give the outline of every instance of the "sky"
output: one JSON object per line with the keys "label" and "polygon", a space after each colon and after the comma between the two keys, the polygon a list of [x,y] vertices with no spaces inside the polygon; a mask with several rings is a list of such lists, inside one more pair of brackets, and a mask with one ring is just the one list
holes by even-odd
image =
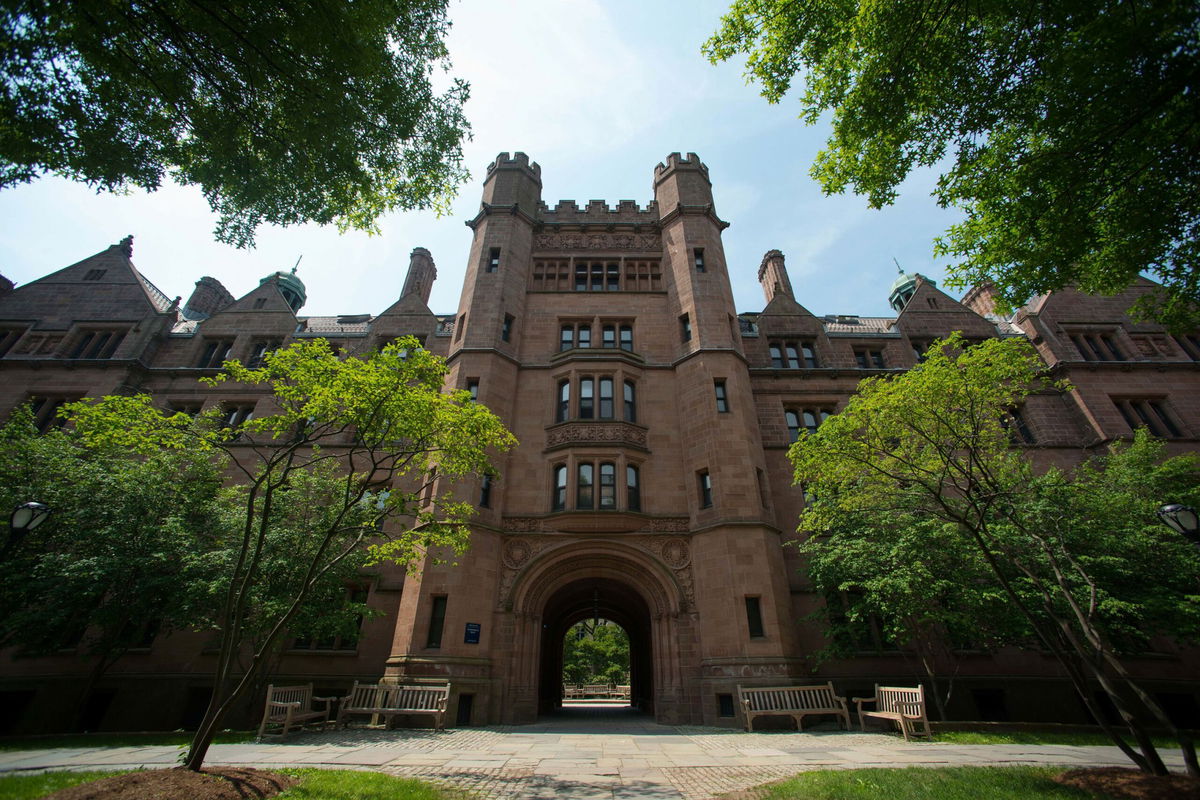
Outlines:
{"label": "sky", "polygon": [[451,0],[451,73],[472,85],[466,110],[473,132],[463,151],[472,178],[461,186],[450,215],[397,211],[380,219],[380,234],[339,233],[334,226],[260,227],[255,249],[241,251],[213,240],[216,219],[198,189],[168,183],[156,193],[96,194],[85,186],[50,177],[0,193],[0,273],[20,285],[88,257],[130,234],[134,236],[134,264],[167,295],[187,298],[200,276],[214,276],[239,298],[267,274],[296,265],[309,295],[301,315],[380,313],[398,297],[413,247],[429,248],[439,271],[429,304],[434,313],[451,314],[457,310],[472,234],[463,223],[478,212],[486,166],[501,152],[523,151],[541,165],[542,199],[552,208],[560,199],[650,202],[654,167],[671,152],[696,152],[710,170],[716,213],[731,224],[722,238],[738,312],[760,311],[764,302],[756,271],[766,250],[782,250],[797,299],[815,314],[890,315],[886,295],[899,266],[941,282],[945,269],[932,256],[933,240],[958,218],[929,197],[936,177],[928,171],[910,176],[894,206],[873,211],[856,195],[825,197],[808,170],[829,132],[825,125],[805,126],[795,94],[772,106],[744,79],[742,63],[708,64],[699,47],[716,29],[728,3],[711,0]]}

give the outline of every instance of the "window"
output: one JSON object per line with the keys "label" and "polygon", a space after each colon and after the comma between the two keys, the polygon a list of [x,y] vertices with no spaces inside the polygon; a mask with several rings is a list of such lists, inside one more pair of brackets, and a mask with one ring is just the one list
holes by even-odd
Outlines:
{"label": "window", "polygon": [[619,326],[620,349],[630,352],[633,352],[633,329],[631,325],[626,324]]}
{"label": "window", "polygon": [[686,312],[685,314],[680,315],[679,320],[680,325],[681,341],[686,342],[690,341],[692,336],[690,317]]}
{"label": "window", "polygon": [[697,473],[699,496],[701,508],[712,508],[713,502],[711,477],[708,470],[704,470]]}
{"label": "window", "polygon": [[766,509],[769,505],[764,471],[760,468],[756,468],[757,487],[760,495],[760,501],[762,508]]}
{"label": "window", "polygon": [[264,298],[258,298],[254,301],[252,309],[255,310],[259,310],[264,308],[267,302],[267,298],[263,297]]}
{"label": "window", "polygon": [[554,476],[552,500],[552,511],[561,511],[565,509],[567,490],[567,467],[564,465],[557,465],[554,469]]}
{"label": "window", "polygon": [[249,368],[257,369],[263,366],[266,355],[279,347],[281,343],[279,340],[259,340],[252,344],[251,354],[248,363]]}
{"label": "window", "polygon": [[253,403],[234,403],[225,405],[222,421],[223,427],[233,428],[243,424],[252,418],[255,406]]}
{"label": "window", "polygon": [[560,329],[560,352],[575,348],[591,348],[591,328],[589,324],[583,324],[563,324]]}
{"label": "window", "polygon": [[602,342],[601,346],[608,349],[612,349],[616,348],[616,326],[612,325],[604,325],[602,328]]}
{"label": "window", "polygon": [[431,598],[432,603],[426,647],[432,649],[440,648],[443,634],[447,603],[447,595],[438,595]]}
{"label": "window", "polygon": [[561,380],[558,385],[558,399],[556,413],[556,422],[564,422],[569,418],[570,406],[570,382],[566,380]]}
{"label": "window", "polygon": [[83,277],[83,281],[97,281],[103,278],[107,271],[106,269],[90,269]]}
{"label": "window", "polygon": [[626,470],[626,477],[627,509],[631,511],[641,511],[639,479],[639,470],[637,466],[627,465]]}
{"label": "window", "polygon": [[603,377],[598,380],[599,386],[599,409],[598,418],[603,419],[612,419],[614,415],[614,388],[612,378]]}
{"label": "window", "polygon": [[228,359],[233,344],[232,340],[214,340],[206,343],[197,364],[198,368],[218,368]]}
{"label": "window", "polygon": [[577,261],[575,265],[575,280],[574,287],[575,291],[619,291],[621,287],[620,282],[620,263],[599,261],[593,262]]}
{"label": "window", "polygon": [[754,596],[745,596],[745,603],[749,635],[752,638],[763,638],[765,635],[761,611],[761,601],[760,597]]}
{"label": "window", "polygon": [[578,327],[577,332],[577,346],[580,348],[591,348],[591,329],[590,325],[583,324]]}
{"label": "window", "polygon": [[479,386],[479,378],[468,378],[466,385],[466,389],[469,393],[471,402],[478,402]]}
{"label": "window", "polygon": [[73,401],[64,397],[49,398],[45,397],[30,397],[29,402],[34,419],[34,423],[39,433],[45,433],[53,429],[63,427],[65,420],[57,414],[64,404]]}
{"label": "window", "polygon": [[1179,344],[1193,361],[1200,361],[1200,335],[1196,334],[1189,334],[1185,335],[1177,335],[1175,338]]}
{"label": "window", "polygon": [[635,384],[632,381],[626,380],[623,385],[624,399],[624,420],[628,422],[636,422]]}
{"label": "window", "polygon": [[432,506],[434,500],[435,486],[437,479],[437,471],[436,466],[431,466],[425,477],[425,482],[422,488],[421,497],[421,506],[425,508]]}
{"label": "window", "polygon": [[19,328],[0,328],[0,358],[8,353],[20,338],[24,335],[26,328],[23,327]]}
{"label": "window", "polygon": [[815,434],[820,424],[832,413],[826,409],[809,408],[807,409],[791,409],[785,410],[785,420],[789,433],[789,440],[793,442],[797,441],[801,426],[811,434]]}
{"label": "window", "polygon": [[79,338],[69,353],[68,358],[97,359],[110,359],[125,337],[125,330],[81,330]]}
{"label": "window", "polygon": [[1163,401],[1155,399],[1113,399],[1114,404],[1132,431],[1144,426],[1153,436],[1177,438],[1181,436],[1181,432],[1168,411]]}
{"label": "window", "polygon": [[770,341],[769,348],[772,366],[778,368],[797,369],[801,367],[801,357],[806,368],[814,368],[818,365],[812,342],[780,341]]}
{"label": "window", "polygon": [[502,323],[501,338],[504,342],[510,342],[511,338],[514,316],[506,314]]}
{"label": "window", "polygon": [[594,418],[594,380],[589,377],[587,378],[581,378],[579,382],[579,396],[578,419],[590,419]]}
{"label": "window", "polygon": [[486,268],[486,272],[491,273],[497,272],[500,264],[500,248],[490,248],[488,260]]}
{"label": "window", "polygon": [[1034,444],[1036,440],[1024,417],[1023,412],[1020,408],[1012,408],[1006,418],[1002,419],[1002,424],[1008,429],[1010,441],[1015,444]]}
{"label": "window", "polygon": [[699,273],[704,273],[706,270],[704,256],[704,248],[694,248],[693,252],[695,269]]}
{"label": "window", "polygon": [[1082,358],[1087,361],[1094,361],[1125,360],[1111,335],[1100,333],[1077,333],[1069,336]]}
{"label": "window", "polygon": [[460,341],[465,328],[467,315],[462,313],[459,317],[455,327],[455,336],[454,341],[456,342]]}
{"label": "window", "polygon": [[480,496],[478,506],[482,508],[490,508],[490,498],[492,486],[492,479],[490,475],[485,474],[482,479],[481,483]]}
{"label": "window", "polygon": [[610,462],[604,462],[599,465],[599,508],[603,510],[611,510],[616,508],[616,477],[615,465]]}
{"label": "window", "polygon": [[881,369],[885,367],[883,351],[875,349],[855,349],[854,353],[858,367],[863,369],[872,368],[877,368]]}
{"label": "window", "polygon": [[724,379],[714,379],[714,387],[716,403],[716,409],[718,413],[727,413],[729,409],[727,397],[726,384]]}
{"label": "window", "polygon": [[910,339],[910,343],[917,363],[923,363],[926,359],[926,354],[928,350],[932,345],[932,340],[916,339]]}
{"label": "window", "polygon": [[593,465],[589,463],[582,463],[577,465],[576,510],[591,510],[594,504],[593,489]]}

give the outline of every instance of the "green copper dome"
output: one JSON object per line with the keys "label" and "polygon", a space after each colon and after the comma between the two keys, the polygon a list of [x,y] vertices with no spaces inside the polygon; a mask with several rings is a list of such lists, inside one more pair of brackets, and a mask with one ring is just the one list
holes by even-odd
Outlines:
{"label": "green copper dome", "polygon": [[892,285],[889,291],[889,303],[896,312],[902,311],[915,292],[919,278],[924,281],[934,286],[934,282],[917,273],[908,274],[902,272]]}
{"label": "green copper dome", "polygon": [[290,273],[279,271],[273,273],[260,281],[260,285],[273,280],[277,282],[280,291],[293,311],[297,312],[306,303],[306,289],[304,283],[296,276],[294,268]]}

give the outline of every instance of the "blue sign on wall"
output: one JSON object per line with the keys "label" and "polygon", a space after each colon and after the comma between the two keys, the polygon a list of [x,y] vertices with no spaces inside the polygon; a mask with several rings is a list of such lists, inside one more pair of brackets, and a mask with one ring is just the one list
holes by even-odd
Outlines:
{"label": "blue sign on wall", "polygon": [[464,643],[471,644],[477,644],[480,642],[481,628],[481,623],[466,623],[465,630]]}

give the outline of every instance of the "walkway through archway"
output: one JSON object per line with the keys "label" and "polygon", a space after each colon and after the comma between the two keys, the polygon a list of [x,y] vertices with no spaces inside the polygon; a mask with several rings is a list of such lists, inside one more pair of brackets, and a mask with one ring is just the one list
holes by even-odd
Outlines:
{"label": "walkway through archway", "polygon": [[605,577],[581,578],[558,588],[546,601],[542,617],[541,659],[539,666],[538,713],[545,714],[561,708],[563,692],[563,647],[565,634],[580,620],[610,619],[626,631],[630,641],[630,706],[646,713],[653,713],[653,660],[650,611],[645,601],[636,589],[621,580]]}

